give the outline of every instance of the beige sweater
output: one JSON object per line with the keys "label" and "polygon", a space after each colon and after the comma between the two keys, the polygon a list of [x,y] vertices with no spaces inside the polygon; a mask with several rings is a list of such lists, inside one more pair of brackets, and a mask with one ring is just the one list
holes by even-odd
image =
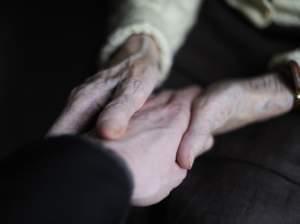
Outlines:
{"label": "beige sweater", "polygon": [[[124,4],[120,8],[116,28],[109,38],[107,43],[103,50],[101,55],[104,62],[109,59],[112,53],[124,43],[130,35],[143,33],[152,35],[156,39],[161,51],[161,58],[162,82],[167,76],[170,68],[172,64],[174,55],[179,48],[184,42],[189,30],[190,30],[196,20],[197,13],[203,0],[123,0]],[[262,29],[268,26],[272,23],[278,24],[284,26],[300,26],[300,0],[225,0],[230,6],[238,10],[256,26]],[[288,60],[293,59],[300,63],[300,49],[295,49],[295,51],[280,55],[275,56],[270,64],[279,63]]]}

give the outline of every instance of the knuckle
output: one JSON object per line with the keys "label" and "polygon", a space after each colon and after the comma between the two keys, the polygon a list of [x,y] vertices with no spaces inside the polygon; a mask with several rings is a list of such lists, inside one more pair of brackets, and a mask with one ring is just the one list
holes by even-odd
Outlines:
{"label": "knuckle", "polygon": [[145,62],[142,58],[135,58],[137,59],[133,59],[130,64],[131,69],[134,71],[134,70],[138,70],[144,68],[146,63]]}
{"label": "knuckle", "polygon": [[142,80],[137,79],[133,79],[130,83],[129,81],[130,84],[129,85],[132,89],[134,93],[138,92],[138,90],[140,90],[143,83]]}
{"label": "knuckle", "polygon": [[143,81],[139,79],[135,78],[131,78],[127,80],[122,84],[124,91],[128,91],[126,92],[133,94],[138,93],[143,91],[140,90],[144,89],[142,88],[143,82]]}
{"label": "knuckle", "polygon": [[178,115],[183,114],[180,112],[183,112],[184,106],[182,103],[178,102],[174,102],[170,103],[167,107],[171,113],[178,116]]}
{"label": "knuckle", "polygon": [[183,105],[179,103],[172,103],[163,108],[161,112],[161,116],[169,118],[167,120],[171,121],[172,124],[178,126],[176,125],[182,124],[182,126],[185,122],[186,118],[186,114],[184,110],[183,109]]}
{"label": "knuckle", "polygon": [[133,103],[137,106],[141,106],[145,103],[147,96],[145,93],[146,92],[140,91],[136,92],[133,95]]}
{"label": "knuckle", "polygon": [[86,83],[95,82],[93,81],[97,80],[102,77],[105,73],[106,72],[101,71],[99,72],[98,72],[94,75],[86,79],[85,82]]}
{"label": "knuckle", "polygon": [[120,105],[124,105],[129,104],[129,103],[131,100],[131,96],[128,94],[122,94],[119,98],[115,100],[116,104]]}
{"label": "knuckle", "polygon": [[194,102],[194,106],[196,110],[198,110],[205,107],[206,104],[207,106],[208,100],[206,97],[201,98],[203,97],[201,97],[197,98]]}
{"label": "knuckle", "polygon": [[83,84],[79,86],[74,88],[69,95],[69,96],[68,100],[69,104],[85,103],[89,103],[90,101],[94,101],[96,102],[95,98],[97,94],[94,93],[97,91],[97,90],[94,85],[91,85]]}
{"label": "knuckle", "polygon": [[98,89],[102,87],[107,87],[105,86],[109,87],[113,85],[118,79],[109,77],[102,77],[100,78],[96,80],[95,79],[94,86]]}
{"label": "knuckle", "polygon": [[194,126],[190,133],[190,137],[196,139],[200,140],[198,141],[203,141],[205,139],[209,138],[210,134],[210,132],[206,125],[201,124],[201,127],[200,125]]}
{"label": "knuckle", "polygon": [[135,60],[129,67],[129,73],[130,77],[134,78],[143,76],[143,75],[147,73],[148,68],[152,66],[148,66],[147,63],[142,60]]}
{"label": "knuckle", "polygon": [[83,89],[85,88],[83,87],[85,86],[82,85],[78,86],[72,89],[69,95],[69,101],[77,101],[80,97],[81,99]]}
{"label": "knuckle", "polygon": [[125,120],[125,116],[124,113],[123,113],[118,110],[105,110],[103,114],[101,116],[101,120],[109,121],[110,124],[115,124],[119,125],[120,123],[120,121],[124,121]]}
{"label": "knuckle", "polygon": [[124,94],[120,96],[116,99],[110,102],[106,107],[107,111],[108,109],[110,110],[114,109],[118,107],[119,108],[121,106],[126,105],[129,101],[129,96],[126,94]]}
{"label": "knuckle", "polygon": [[85,80],[85,85],[91,85],[99,87],[100,86],[109,86],[119,80],[123,77],[123,73],[121,72],[116,71],[112,69],[101,71],[92,76]]}
{"label": "knuckle", "polygon": [[146,93],[144,90],[143,86],[143,82],[142,80],[134,79],[135,80],[131,80],[123,84],[121,88],[119,90],[123,96],[126,96],[126,100],[130,100],[130,99],[135,103],[140,104],[145,102],[142,101],[144,101],[146,97]]}

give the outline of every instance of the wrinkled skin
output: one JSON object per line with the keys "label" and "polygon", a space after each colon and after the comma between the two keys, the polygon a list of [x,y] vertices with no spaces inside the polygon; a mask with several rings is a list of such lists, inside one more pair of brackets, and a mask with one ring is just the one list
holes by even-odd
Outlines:
{"label": "wrinkled skin", "polygon": [[[107,70],[101,71],[73,91],[70,97],[68,105],[50,130],[48,135],[71,134],[80,134],[91,117],[99,114],[95,132],[97,136],[116,141],[107,141],[108,146],[113,149],[121,149],[116,151],[127,161],[135,177],[136,189],[133,202],[140,205],[149,205],[162,199],[174,187],[180,182],[171,182],[172,176],[177,180],[181,179],[170,171],[168,180],[163,169],[156,170],[154,165],[158,160],[158,168],[164,161],[169,168],[170,160],[175,161],[174,150],[177,146],[177,162],[182,169],[190,169],[196,157],[202,154],[213,146],[214,136],[239,128],[252,123],[272,118],[290,111],[293,105],[293,96],[290,90],[282,83],[277,74],[262,74],[256,78],[245,80],[234,80],[216,83],[208,87],[201,95],[195,93],[194,99],[178,97],[175,104],[186,105],[190,112],[181,109],[174,115],[174,108],[167,103],[170,93],[165,93],[157,97],[148,99],[161,78],[159,63],[159,50],[150,36],[138,35],[130,38],[113,59],[111,65]],[[171,122],[174,117],[183,117],[189,120],[189,125],[183,137],[178,133],[183,130]],[[160,178],[165,179],[172,187],[162,187],[159,183]],[[142,169],[138,158],[142,158],[148,166]],[[163,157],[160,149],[165,147],[169,149]],[[155,181],[150,183],[144,175],[148,175]],[[137,151],[135,155],[129,152],[130,147]],[[149,174],[150,167],[157,172]],[[170,94],[181,95],[181,92]],[[152,121],[147,125],[147,119]],[[141,189],[146,189],[143,195]],[[192,102],[192,109],[188,104]]]}
{"label": "wrinkled skin", "polygon": [[[181,168],[176,162],[176,154],[182,138],[189,124],[192,101],[200,92],[199,88],[194,87],[175,92],[167,91],[157,96],[150,98],[139,112],[135,114],[130,122],[127,133],[119,140],[108,141],[98,140],[100,144],[104,144],[108,149],[113,151],[125,161],[130,169],[134,180],[134,192],[132,198],[133,204],[137,206],[146,206],[154,204],[162,200],[176,187],[182,182],[186,175],[187,170]],[[93,138],[93,134],[88,134]]]}
{"label": "wrinkled skin", "polygon": [[225,133],[229,131],[237,129],[249,124],[278,116],[290,111],[293,105],[293,96],[288,88],[282,83],[277,74],[266,74],[257,78],[242,80],[235,80],[216,83],[208,87],[193,103],[192,114],[189,127],[181,143],[177,157],[180,166],[187,169],[191,168],[196,157],[202,154],[213,146],[214,138],[215,135]]}
{"label": "wrinkled skin", "polygon": [[159,60],[159,50],[156,45],[154,40],[150,36],[142,35],[136,35],[129,38],[126,43],[113,58],[108,69],[100,71],[96,74],[88,79],[81,85],[73,90],[69,98],[67,105],[62,113],[50,130],[48,135],[57,135],[69,133],[80,133],[94,116],[100,114],[97,123],[97,132],[99,136],[109,139],[116,139],[122,136],[126,131],[130,119],[136,111],[140,109],[158,84],[161,79]]}

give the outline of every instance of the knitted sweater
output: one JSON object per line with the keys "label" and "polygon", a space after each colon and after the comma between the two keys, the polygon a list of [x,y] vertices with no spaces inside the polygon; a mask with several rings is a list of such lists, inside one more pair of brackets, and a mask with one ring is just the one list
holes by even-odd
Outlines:
{"label": "knitted sweater", "polygon": [[[120,8],[119,13],[116,17],[118,19],[115,30],[108,39],[108,42],[101,53],[102,61],[108,60],[112,53],[124,43],[131,35],[144,33],[153,36],[160,48],[161,54],[160,60],[161,64],[162,76],[161,80],[167,78],[168,73],[173,61],[173,57],[176,52],[184,42],[188,32],[196,21],[196,17],[203,0],[125,0]],[[238,10],[258,28],[262,29],[267,27],[273,23],[283,26],[300,26],[300,0],[226,0],[228,5]],[[291,59],[296,60],[300,65],[300,48],[282,55],[275,55],[270,64],[281,63]]]}

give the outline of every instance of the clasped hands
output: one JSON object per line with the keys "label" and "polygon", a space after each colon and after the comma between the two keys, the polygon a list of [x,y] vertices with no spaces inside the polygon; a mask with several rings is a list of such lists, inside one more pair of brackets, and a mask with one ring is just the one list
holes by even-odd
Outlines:
{"label": "clasped hands", "polygon": [[[263,120],[289,110],[289,104],[292,104],[292,98],[282,94],[277,96],[270,90],[272,97],[279,101],[281,97],[285,103],[272,103],[268,94],[259,90],[253,91],[253,86],[259,86],[261,82],[251,81],[247,82],[239,80],[217,83],[203,90],[196,86],[174,91],[165,91],[156,95],[151,95],[161,78],[159,66],[159,50],[150,36],[139,35],[131,37],[114,58],[109,68],[99,72],[73,91],[70,96],[68,103],[61,115],[49,131],[49,135],[72,134],[84,134],[82,131],[92,117],[99,116],[94,129],[85,134],[100,144],[113,151],[126,162],[132,174],[135,185],[132,200],[134,205],[143,206],[154,204],[166,197],[170,192],[182,182],[197,157],[212,147],[215,135],[229,131],[243,126],[254,121]],[[273,76],[265,76],[264,83],[273,81]]]}

